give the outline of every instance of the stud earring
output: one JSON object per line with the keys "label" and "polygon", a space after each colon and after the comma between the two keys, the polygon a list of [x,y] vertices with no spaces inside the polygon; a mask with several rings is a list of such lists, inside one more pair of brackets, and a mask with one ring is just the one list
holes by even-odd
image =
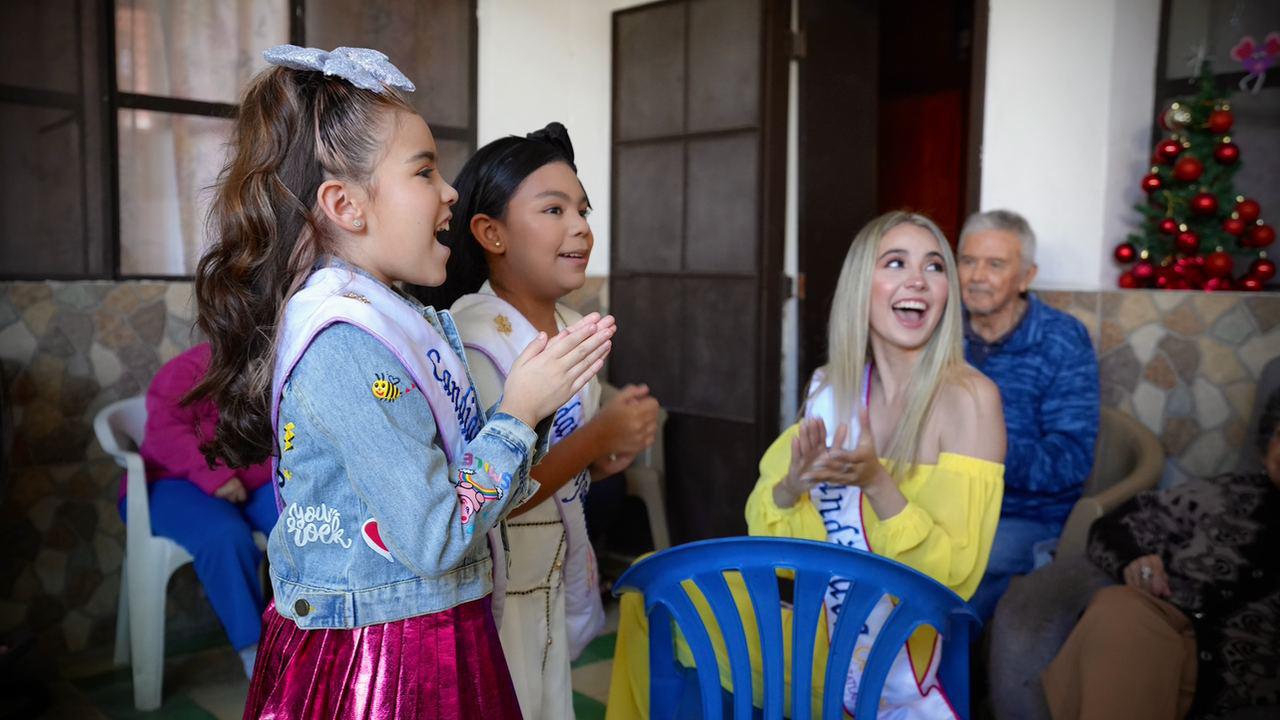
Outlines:
{"label": "stud earring", "polygon": [[501,247],[502,244],[501,241],[495,241],[495,247]]}
{"label": "stud earring", "polygon": [[360,219],[355,219],[353,222],[353,226],[357,229],[361,229],[364,225],[364,221]]}

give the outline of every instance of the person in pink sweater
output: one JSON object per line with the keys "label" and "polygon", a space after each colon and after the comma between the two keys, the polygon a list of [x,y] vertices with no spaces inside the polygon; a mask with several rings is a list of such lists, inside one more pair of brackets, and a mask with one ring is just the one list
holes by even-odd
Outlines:
{"label": "person in pink sweater", "polygon": [[[244,664],[246,675],[251,673],[261,632],[261,617],[265,604],[258,569],[263,557],[252,536],[254,530],[269,534],[279,515],[270,476],[270,461],[244,468],[230,468],[219,462],[211,468],[199,447],[212,438],[218,415],[217,407],[208,399],[185,405],[182,398],[206,375],[211,356],[210,346],[204,342],[176,356],[156,373],[146,395],[147,422],[140,453],[146,465],[152,533],[174,540],[193,555],[195,570],[214,610]],[[119,503],[121,515],[127,523],[125,496],[126,484],[122,479]]]}

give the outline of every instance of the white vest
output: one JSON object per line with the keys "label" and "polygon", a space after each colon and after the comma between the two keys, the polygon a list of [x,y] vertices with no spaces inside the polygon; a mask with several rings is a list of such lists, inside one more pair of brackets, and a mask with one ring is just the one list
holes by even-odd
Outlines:
{"label": "white vest", "polygon": [[[591,482],[589,471],[584,470],[553,495],[565,529],[567,550],[564,565],[566,628],[571,658],[576,658],[591,640],[603,630],[605,618],[599,591],[597,564],[587,531],[583,504]],[[462,297],[450,309],[460,328],[465,330],[464,343],[467,348],[485,355],[504,378],[521,352],[539,333],[518,310],[487,290],[487,284],[480,292]],[[585,423],[585,403],[588,396],[589,383],[555,413],[549,441],[552,447]],[[493,607],[496,622],[501,625],[507,562],[495,554]],[[502,543],[491,540],[491,547],[502,548]]]}

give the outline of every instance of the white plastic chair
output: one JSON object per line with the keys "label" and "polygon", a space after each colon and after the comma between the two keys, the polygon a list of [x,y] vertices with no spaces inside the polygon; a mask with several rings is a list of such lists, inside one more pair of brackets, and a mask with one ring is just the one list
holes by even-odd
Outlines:
{"label": "white plastic chair", "polygon": [[[636,456],[635,460],[624,472],[627,494],[640,498],[645,505],[655,552],[671,547],[665,507],[664,490],[665,464],[663,445],[663,434],[667,415],[666,410],[659,408],[657,439],[652,446]],[[608,383],[602,383],[602,401],[607,402],[619,389]]]}
{"label": "white plastic chair", "polygon": [[138,396],[113,403],[99,412],[94,421],[95,432],[102,447],[127,473],[127,505],[126,544],[117,621],[114,661],[119,667],[132,662],[135,707],[140,710],[155,710],[161,703],[164,663],[165,606],[167,585],[174,571],[193,560],[192,555],[171,539],[152,536],[144,462],[136,450],[143,440],[146,421],[145,397]]}

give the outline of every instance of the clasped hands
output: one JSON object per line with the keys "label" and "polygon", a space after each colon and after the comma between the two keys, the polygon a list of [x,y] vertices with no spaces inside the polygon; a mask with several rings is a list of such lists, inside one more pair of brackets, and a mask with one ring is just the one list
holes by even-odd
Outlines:
{"label": "clasped hands", "polygon": [[1158,598],[1168,598],[1172,596],[1169,580],[1162,558],[1159,554],[1149,554],[1138,558],[1129,563],[1123,570],[1123,576],[1126,585],[1138,589]]}
{"label": "clasped hands", "polygon": [[822,418],[804,418],[799,424],[799,429],[791,444],[791,458],[788,472],[774,488],[774,501],[781,508],[791,507],[815,486],[824,483],[834,485],[858,486],[869,492],[893,481],[880,463],[866,408],[858,409],[860,430],[857,443],[851,451],[843,448],[850,429],[845,422],[838,426],[831,446],[826,445],[827,429]]}

